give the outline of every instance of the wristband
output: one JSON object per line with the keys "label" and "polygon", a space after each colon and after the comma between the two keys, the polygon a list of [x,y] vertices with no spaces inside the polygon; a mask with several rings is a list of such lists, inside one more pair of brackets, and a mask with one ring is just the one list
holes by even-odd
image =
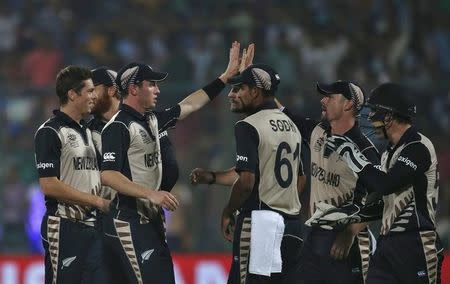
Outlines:
{"label": "wristband", "polygon": [[225,83],[224,83],[218,78],[215,79],[215,80],[211,82],[207,85],[202,88],[204,92],[208,95],[209,99],[212,100],[225,88]]}
{"label": "wristband", "polygon": [[212,179],[208,184],[210,185],[215,183],[216,181],[216,176],[215,172],[211,171],[210,173],[211,173],[213,178]]}

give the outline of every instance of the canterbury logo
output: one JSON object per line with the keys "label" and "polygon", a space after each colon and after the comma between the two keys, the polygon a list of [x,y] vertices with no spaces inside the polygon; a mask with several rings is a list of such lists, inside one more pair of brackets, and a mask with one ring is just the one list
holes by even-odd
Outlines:
{"label": "canterbury logo", "polygon": [[106,152],[105,154],[104,152],[103,159],[105,161],[115,161],[115,153],[113,152]]}
{"label": "canterbury logo", "polygon": [[144,261],[147,261],[150,257],[154,251],[154,249],[150,249],[152,250],[143,251],[145,252],[141,253],[141,257],[142,259],[141,263],[144,263]]}
{"label": "canterbury logo", "polygon": [[63,269],[65,267],[69,267],[77,257],[75,256],[67,258],[63,260],[62,261],[62,265],[61,269]]}

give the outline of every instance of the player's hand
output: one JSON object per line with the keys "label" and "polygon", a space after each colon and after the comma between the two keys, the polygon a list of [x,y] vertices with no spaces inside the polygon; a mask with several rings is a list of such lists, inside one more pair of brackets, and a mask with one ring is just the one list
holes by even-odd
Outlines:
{"label": "player's hand", "polygon": [[109,208],[111,201],[103,198],[100,198],[98,202],[97,208],[104,213],[108,213],[109,212]]}
{"label": "player's hand", "polygon": [[342,260],[347,258],[353,243],[356,233],[355,235],[351,229],[350,229],[352,225],[349,225],[347,228],[337,234],[337,236],[334,242],[330,251],[330,256],[335,259],[338,260]]}
{"label": "player's hand", "polygon": [[236,41],[234,41],[230,49],[229,56],[229,60],[227,68],[225,71],[219,78],[221,80],[225,83],[227,83],[228,79],[233,76],[237,74],[239,70],[239,59],[240,47],[240,43]]}
{"label": "player's hand", "polygon": [[196,169],[192,170],[190,176],[191,184],[195,185],[200,184],[210,184],[213,182],[214,178],[212,172],[201,168],[194,168]]}
{"label": "player's hand", "polygon": [[235,221],[233,213],[226,209],[223,210],[222,216],[221,225],[223,237],[229,242],[233,242],[233,238],[235,225]]}
{"label": "player's hand", "polygon": [[241,59],[240,63],[239,72],[241,72],[243,71],[249,66],[253,63],[254,53],[254,48],[255,46],[252,42],[248,47],[248,48],[243,50]]}
{"label": "player's hand", "polygon": [[177,200],[175,196],[168,192],[164,191],[156,191],[150,190],[147,199],[149,200],[153,203],[171,211],[173,211],[177,209],[179,205],[179,201]]}
{"label": "player's hand", "polygon": [[357,173],[361,172],[366,165],[371,164],[367,159],[360,151],[353,141],[347,137],[338,135],[333,135],[327,138],[326,148],[325,152],[329,154],[333,152],[337,152],[354,172]]}

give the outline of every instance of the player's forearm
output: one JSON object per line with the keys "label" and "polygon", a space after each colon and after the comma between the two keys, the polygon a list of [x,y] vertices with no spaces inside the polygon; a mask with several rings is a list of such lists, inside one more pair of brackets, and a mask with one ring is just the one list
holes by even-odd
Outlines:
{"label": "player's forearm", "polygon": [[224,211],[225,211],[231,214],[233,213],[240,208],[241,208],[246,199],[248,199],[251,194],[253,188],[253,184],[250,183],[245,181],[240,177],[235,181],[235,182],[232,187],[232,192],[228,203]]}
{"label": "player's forearm", "polygon": [[47,196],[64,202],[78,205],[87,206],[98,208],[102,208],[102,198],[98,196],[80,191],[66,184],[55,177],[49,177],[45,178],[40,178],[39,181],[41,189],[45,196]]}
{"label": "player's forearm", "polygon": [[188,96],[179,103],[180,107],[180,115],[179,119],[181,120],[185,118],[192,113],[200,109],[210,101],[214,99],[225,87],[225,85],[223,81],[217,78],[213,81],[201,89],[196,91]]}
{"label": "player's forearm", "polygon": [[306,176],[304,175],[300,175],[302,176],[298,176],[297,187],[298,194],[302,194],[304,190],[306,182]]}
{"label": "player's forearm", "polygon": [[151,190],[148,189],[133,182],[121,173],[117,171],[111,170],[102,171],[101,176],[102,184],[110,187],[122,194],[138,198],[143,198],[147,199],[150,193],[151,195]]}
{"label": "player's forearm", "polygon": [[231,168],[223,171],[214,171],[213,174],[214,172],[216,178],[214,183],[220,185],[228,186],[232,186],[234,183],[239,177],[235,170],[235,166]]}

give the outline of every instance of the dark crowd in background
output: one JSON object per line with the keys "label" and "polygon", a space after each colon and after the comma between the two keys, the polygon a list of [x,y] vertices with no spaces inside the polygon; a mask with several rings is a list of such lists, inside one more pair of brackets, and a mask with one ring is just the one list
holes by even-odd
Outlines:
{"label": "dark crowd in background", "polygon": [[[412,88],[411,99],[416,102],[418,111],[416,122],[419,128],[435,145],[440,167],[440,191],[438,211],[438,228],[446,248],[450,247],[450,0],[372,0],[368,1],[284,0],[229,0],[217,1],[195,0],[128,0],[68,1],[46,0],[1,0],[0,6],[0,119],[2,126],[0,137],[0,251],[4,253],[40,252],[40,223],[44,208],[42,195],[38,186],[33,151],[33,137],[37,127],[45,121],[59,104],[54,88],[55,77],[60,68],[73,63],[91,68],[105,65],[116,70],[130,61],[144,61],[157,70],[169,72],[169,78],[160,85],[161,94],[157,101],[160,107],[170,106],[211,80],[223,70],[228,59],[228,49],[232,40],[239,40],[244,46],[253,41],[256,45],[255,62],[263,62],[274,66],[280,74],[281,82],[278,97],[285,105],[306,116],[317,118],[320,114],[320,102],[315,90],[316,81],[329,82],[339,79],[355,81],[363,87],[366,95],[380,83],[390,81],[402,83]],[[173,190],[183,205],[168,217],[168,242],[174,252],[223,251],[232,247],[222,239],[219,228],[221,211],[229,192],[228,188],[217,186],[190,186],[188,176],[194,167],[225,169],[234,165],[234,122],[241,118],[230,112],[225,90],[221,97],[179,125],[169,133],[176,148],[180,169],[180,180]]]}

